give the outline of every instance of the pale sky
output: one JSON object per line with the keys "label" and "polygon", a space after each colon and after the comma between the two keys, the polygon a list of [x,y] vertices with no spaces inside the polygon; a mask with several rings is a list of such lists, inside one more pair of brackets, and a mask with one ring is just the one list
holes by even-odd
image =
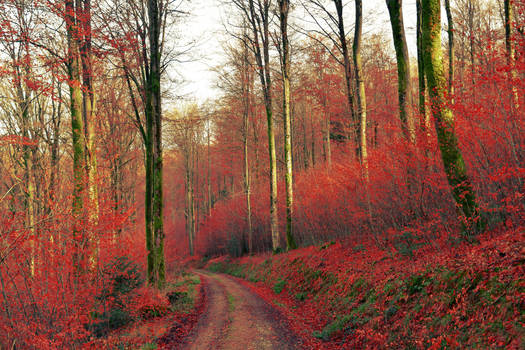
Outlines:
{"label": "pale sky", "polygon": [[[194,99],[199,102],[214,98],[218,92],[215,87],[216,75],[210,69],[223,62],[221,43],[229,39],[226,35],[223,23],[229,20],[226,10],[228,6],[226,0],[195,0],[191,2],[192,14],[185,28],[185,36],[200,42],[193,51],[196,57],[192,62],[178,64],[177,69],[187,82],[181,89],[183,94]],[[391,39],[391,30],[385,0],[363,0],[363,17],[364,21],[363,32],[366,40],[366,34],[384,31]],[[416,25],[416,5],[415,0],[405,0],[403,4],[404,22],[410,54],[414,57],[416,53],[415,29]],[[353,26],[354,18],[354,3],[350,0],[345,8],[345,24],[347,30]],[[301,9],[290,14],[294,21],[300,21]],[[329,7],[334,5],[328,3]]]}

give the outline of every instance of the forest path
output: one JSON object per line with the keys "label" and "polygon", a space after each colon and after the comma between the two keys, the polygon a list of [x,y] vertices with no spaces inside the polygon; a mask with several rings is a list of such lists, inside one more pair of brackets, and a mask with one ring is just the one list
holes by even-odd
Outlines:
{"label": "forest path", "polygon": [[205,282],[205,290],[207,298],[205,310],[193,331],[185,343],[183,349],[199,350],[218,349],[232,350],[295,349],[301,349],[300,341],[288,327],[286,322],[278,311],[244,286],[224,274],[215,274],[205,271],[196,272]]}

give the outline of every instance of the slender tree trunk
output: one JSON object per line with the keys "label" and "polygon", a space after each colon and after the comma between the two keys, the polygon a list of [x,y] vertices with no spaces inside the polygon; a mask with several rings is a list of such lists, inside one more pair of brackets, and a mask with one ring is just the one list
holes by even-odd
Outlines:
{"label": "slender tree trunk", "polygon": [[448,34],[448,43],[449,65],[448,93],[451,99],[451,103],[453,103],[454,85],[454,80],[455,68],[454,63],[455,59],[454,40],[454,26],[453,21],[450,4],[450,0],[445,0],[445,6],[447,18],[448,26],[447,32]]}
{"label": "slender tree trunk", "polygon": [[[26,144],[23,147],[23,157],[25,172],[24,176],[26,185],[25,192],[26,224],[27,229],[30,233],[31,239],[30,273],[33,278],[35,275],[35,270],[37,262],[38,241],[35,225],[36,222],[35,217],[35,195],[36,187],[34,174],[32,145]],[[28,111],[29,105],[28,101],[22,102],[23,134],[27,143],[29,138],[29,115]]]}
{"label": "slender tree trunk", "polygon": [[[327,111],[327,107],[326,96],[323,95],[321,98],[321,102],[322,110],[324,114],[324,120],[322,128],[323,130],[323,139],[324,159],[328,166],[330,169],[332,164],[331,147],[331,141],[330,134],[331,130],[330,115]],[[322,67],[319,69],[320,73],[319,78],[324,82],[324,68]]]}
{"label": "slender tree trunk", "polygon": [[468,8],[467,7],[468,15],[468,23],[470,30],[469,36],[470,52],[470,57],[471,79],[472,87],[474,94],[475,98],[475,88],[474,90],[475,82],[475,77],[474,75],[475,71],[475,67],[474,63],[475,59],[474,38],[474,22],[475,12],[474,5],[471,0],[468,0],[467,4]]}
{"label": "slender tree trunk", "polygon": [[[80,6],[77,10],[80,15],[78,20],[79,25],[82,29],[82,41],[79,49],[82,68],[83,94],[83,114],[85,138],[86,173],[87,181],[87,201],[88,199],[87,211],[88,219],[92,227],[91,231],[94,232],[93,228],[98,222],[99,211],[98,198],[97,173],[97,167],[95,131],[96,126],[95,97],[95,93],[93,87],[93,74],[91,40],[91,5],[90,0],[82,0],[78,2]],[[95,272],[99,254],[98,239],[93,232],[89,238],[90,244],[90,248],[89,257],[91,270]]]}
{"label": "slender tree trunk", "polygon": [[419,85],[418,89],[419,105],[419,112],[421,120],[421,129],[426,131],[427,134],[430,127],[430,120],[429,115],[426,108],[426,82],[425,75],[423,54],[422,37],[422,24],[421,17],[422,19],[421,6],[421,0],[416,0],[417,14],[417,27],[416,31],[417,43],[418,74],[418,81]]}
{"label": "slender tree trunk", "polygon": [[[49,197],[52,206],[55,203],[58,185],[57,183],[59,172],[59,141],[60,123],[62,116],[62,101],[61,84],[57,83],[58,97],[55,102],[54,95],[54,90],[51,103],[52,105],[52,112],[51,116],[52,122],[52,139],[50,147],[50,164]],[[47,214],[51,214],[51,208],[48,206]],[[55,88],[53,80],[53,89]]]}
{"label": "slender tree trunk", "polygon": [[289,250],[297,248],[293,233],[293,181],[292,158],[292,139],[290,109],[290,56],[287,30],[288,24],[289,0],[279,0],[281,37],[282,45],[282,68],[283,90],[283,105],[284,127],[284,147],[286,170],[285,180],[286,186],[286,248]]}
{"label": "slender tree trunk", "polygon": [[190,185],[191,183],[190,190],[190,234],[192,238],[193,246],[193,250],[195,251],[196,226],[196,220],[195,191],[196,193],[195,187],[199,184],[196,180],[197,161],[196,158],[196,146],[193,142],[193,132],[192,135],[191,143],[190,152],[191,150],[190,157],[191,161],[190,162]]}
{"label": "slender tree trunk", "polygon": [[367,150],[367,138],[366,134],[367,122],[367,115],[366,98],[364,80],[362,74],[362,66],[360,50],[362,31],[362,0],[355,0],[356,13],[355,28],[355,33],[353,45],[353,54],[355,69],[356,92],[357,102],[357,108],[360,128],[359,129],[360,158],[362,173],[366,188],[365,193],[369,224],[372,225],[372,212],[370,199],[369,184],[368,159]]}
{"label": "slender tree trunk", "polygon": [[311,132],[311,155],[312,167],[315,167],[316,163],[316,157],[315,138],[315,131],[313,115],[311,108],[309,114],[310,118]]}
{"label": "slender tree trunk", "polygon": [[345,82],[347,99],[353,125],[352,131],[356,145],[356,154],[359,159],[361,156],[361,145],[359,141],[360,120],[354,109],[354,99],[352,85],[352,69],[350,60],[344,24],[343,13],[343,5],[342,0],[333,0],[335,5],[338,17],[337,24],[338,22],[339,39],[343,56],[343,62],[345,73]]}
{"label": "slender tree trunk", "polygon": [[328,112],[325,118],[323,132],[323,137],[325,149],[324,148],[325,154],[325,160],[328,166],[328,168],[331,168],[332,164],[331,145],[330,135],[331,131],[330,118],[330,114],[329,116]]}
{"label": "slender tree trunk", "polygon": [[210,131],[211,133],[210,126],[210,120],[208,117],[207,134],[207,213],[209,217],[211,214],[212,205],[211,182],[211,168],[210,147]]}
{"label": "slender tree trunk", "polygon": [[360,151],[360,160],[362,164],[364,178],[368,181],[368,169],[367,150],[366,129],[367,117],[366,98],[364,82],[362,75],[362,66],[360,50],[362,29],[362,0],[355,0],[356,12],[355,33],[353,45],[353,54],[355,70],[355,79],[357,88],[356,90],[358,118],[360,127],[359,139]]}
{"label": "slender tree trunk", "polygon": [[75,237],[76,248],[75,257],[75,266],[78,272],[82,270],[81,251],[85,247],[86,241],[80,225],[80,221],[83,213],[83,194],[85,190],[85,172],[86,168],[85,145],[85,136],[82,105],[83,99],[81,85],[81,67],[79,47],[78,42],[79,34],[77,14],[73,0],[65,0],[65,20],[67,33],[68,51],[67,63],[70,92],[70,108],[72,132],[73,156],[73,206],[72,211],[76,222],[73,229]]}
{"label": "slender tree trunk", "polygon": [[504,0],[505,20],[505,40],[507,52],[507,63],[509,67],[509,76],[511,81],[512,91],[513,107],[516,112],[519,108],[519,97],[518,90],[514,82],[517,78],[517,74],[515,64],[515,51],[513,41],[513,34],[514,16],[513,5],[511,0]]}
{"label": "slender tree trunk", "polygon": [[394,45],[396,53],[398,76],[399,115],[401,122],[404,137],[414,143],[416,138],[415,129],[415,125],[412,114],[410,110],[411,95],[410,82],[411,82],[409,57],[405,33],[403,21],[402,4],[402,0],[386,0],[387,5],[389,12],[393,36]]}
{"label": "slender tree trunk", "polygon": [[[29,233],[30,252],[29,265],[31,277],[35,277],[35,270],[37,262],[38,243],[39,239],[35,225],[36,221],[35,218],[37,213],[35,205],[38,191],[35,181],[35,156],[34,147],[31,143],[31,130],[33,129],[31,121],[30,114],[32,95],[31,91],[23,81],[30,78],[31,72],[30,63],[26,62],[22,68],[17,61],[17,58],[14,53],[11,58],[16,71],[16,77],[13,81],[18,100],[18,112],[21,119],[21,129],[24,142],[22,146],[22,156],[24,172],[23,176],[25,187],[23,188],[24,194],[25,220],[25,226]],[[25,43],[22,54],[29,60],[30,56],[28,43]]]}
{"label": "slender tree trunk", "polygon": [[148,252],[147,259],[147,271],[148,283],[151,285],[155,284],[154,274],[155,264],[153,233],[153,223],[152,200],[153,202],[152,194],[153,172],[153,146],[152,141],[153,137],[152,134],[153,129],[151,116],[149,116],[148,105],[146,105],[146,136],[144,140],[145,154],[145,221],[146,247]]}
{"label": "slender tree trunk", "polygon": [[184,152],[185,162],[185,178],[186,200],[185,216],[186,224],[186,230],[188,237],[189,246],[189,250],[190,256],[194,256],[194,243],[193,239],[192,218],[193,215],[192,210],[192,186],[191,165],[190,158],[191,152],[190,148],[191,146],[189,138],[187,138],[187,148]]}
{"label": "slender tree trunk", "polygon": [[307,128],[306,117],[306,108],[304,108],[301,119],[302,132],[303,140],[303,152],[302,156],[304,168],[305,170],[308,169],[309,165],[309,154],[308,150],[307,133],[306,126]]}
{"label": "slender tree trunk", "polygon": [[248,247],[248,252],[251,256],[253,252],[253,231],[252,226],[251,197],[251,187],[249,161],[249,145],[248,140],[249,126],[250,102],[251,86],[253,78],[250,72],[249,52],[247,44],[243,40],[242,62],[241,75],[242,79],[242,83],[241,87],[242,91],[243,107],[243,127],[242,131],[243,143],[244,169],[244,190],[245,194],[247,211],[246,216]]}
{"label": "slender tree trunk", "polygon": [[[251,198],[250,200],[251,192],[250,180],[249,161],[248,132],[248,127],[249,123],[248,121],[249,113],[248,109],[249,107],[248,96],[250,92],[247,90],[245,92],[246,96],[244,97],[245,103],[243,114],[243,135],[244,169],[244,187],[246,199],[247,212],[246,216],[248,232],[248,251],[250,255],[253,253],[253,238],[251,204]],[[246,65],[245,69],[249,69]]]}
{"label": "slender tree trunk", "polygon": [[452,112],[446,105],[445,97],[446,83],[442,61],[441,38],[441,9],[439,0],[422,0],[422,11],[423,47],[425,67],[425,72],[428,84],[430,98],[432,103],[432,114],[434,118],[438,141],[447,178],[454,198],[462,214],[461,220],[465,233],[477,232],[484,227],[478,207],[474,190],[468,177],[464,162],[455,133],[454,116]]}

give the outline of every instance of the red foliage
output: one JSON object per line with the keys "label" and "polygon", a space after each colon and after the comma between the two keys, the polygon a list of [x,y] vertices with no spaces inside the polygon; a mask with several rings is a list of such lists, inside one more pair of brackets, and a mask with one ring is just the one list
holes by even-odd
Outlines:
{"label": "red foliage", "polygon": [[[370,49],[377,53],[366,65],[369,128],[368,132],[369,154],[369,183],[363,180],[360,166],[353,154],[351,143],[344,139],[345,126],[344,91],[337,66],[325,51],[312,48],[297,77],[300,81],[293,93],[298,110],[294,137],[294,231],[300,244],[304,246],[342,237],[358,241],[371,238],[381,245],[408,238],[420,246],[435,245],[459,234],[461,226],[445,175],[433,126],[428,136],[424,130],[419,130],[415,147],[403,139],[396,107],[395,65],[384,51],[384,44],[371,40]],[[456,118],[456,131],[467,169],[489,228],[503,225],[510,227],[523,223],[525,216],[523,205],[523,152],[525,141],[523,137],[525,104],[513,105],[513,88],[519,97],[525,95],[524,79],[511,80],[504,45],[489,40],[477,59],[487,63],[477,67],[473,74],[464,71],[462,81],[455,81],[456,92],[448,104]],[[232,176],[232,189],[216,203],[211,213],[205,217],[197,235],[198,253],[205,255],[229,254],[237,256],[247,252],[247,228],[245,195],[242,191],[242,139],[230,128],[239,124],[240,106],[233,101],[229,106],[228,123],[216,125],[223,132],[213,147],[214,157],[229,157],[222,164],[228,164],[228,176]],[[267,164],[264,139],[250,139],[250,157],[252,176],[252,222],[255,250],[259,252],[270,250],[267,173],[254,165],[256,154],[262,164]],[[332,121],[332,168],[319,156],[311,158],[315,148],[322,149],[320,133],[324,118]],[[525,55],[519,43],[524,38],[517,34],[515,70],[520,77],[525,70]],[[279,217],[285,216],[284,179],[279,184]],[[311,122],[303,115],[309,113],[317,116]],[[282,235],[285,231],[284,220],[280,220]],[[277,132],[278,144],[282,136]],[[310,74],[315,68],[319,74]],[[256,106],[259,112],[264,106]],[[424,119],[416,113],[416,119]]]}

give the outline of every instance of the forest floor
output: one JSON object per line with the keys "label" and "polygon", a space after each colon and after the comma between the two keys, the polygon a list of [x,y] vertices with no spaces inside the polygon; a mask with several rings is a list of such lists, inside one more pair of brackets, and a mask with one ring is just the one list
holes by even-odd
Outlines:
{"label": "forest floor", "polygon": [[233,279],[223,274],[216,274],[204,271],[197,271],[200,277],[204,282],[207,302],[204,312],[193,331],[183,345],[182,349],[241,349],[245,350],[274,349],[302,349],[300,339],[291,331],[286,319],[282,317],[281,313],[245,286]]}

